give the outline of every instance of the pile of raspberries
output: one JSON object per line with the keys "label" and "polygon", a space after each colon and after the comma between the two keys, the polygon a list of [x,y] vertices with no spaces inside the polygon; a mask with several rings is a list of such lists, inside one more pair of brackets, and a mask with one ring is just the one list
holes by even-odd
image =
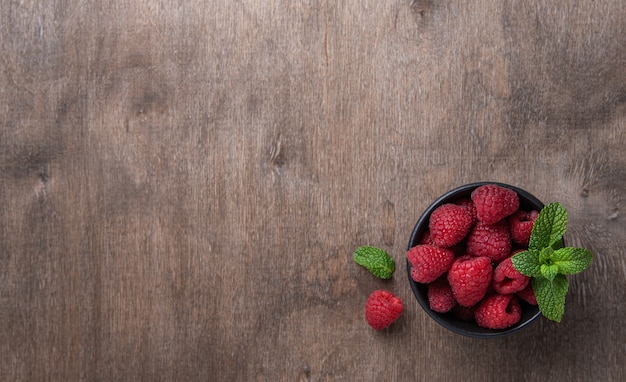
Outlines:
{"label": "pile of raspberries", "polygon": [[527,248],[533,226],[539,212],[534,210],[526,211],[520,209],[519,197],[514,190],[493,184],[477,187],[471,194],[471,198],[463,198],[441,205],[433,211],[430,217],[428,230],[422,236],[419,244],[410,249],[406,255],[411,267],[411,278],[416,282],[427,285],[429,306],[432,310],[441,313],[449,313],[462,320],[475,321],[479,326],[490,329],[504,329],[514,325],[522,318],[521,299],[534,306],[537,302],[529,278],[516,270],[513,266],[511,256]]}

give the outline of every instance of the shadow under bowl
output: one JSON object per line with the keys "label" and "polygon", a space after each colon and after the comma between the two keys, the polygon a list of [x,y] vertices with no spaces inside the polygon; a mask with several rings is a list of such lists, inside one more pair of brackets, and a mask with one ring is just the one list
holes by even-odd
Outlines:
{"label": "shadow under bowl", "polygon": [[[411,263],[407,260],[407,269],[409,281],[414,294],[420,305],[429,316],[445,328],[460,335],[477,338],[496,338],[506,336],[517,332],[538,320],[541,314],[537,306],[531,305],[520,299],[522,310],[522,317],[518,323],[508,328],[499,330],[489,329],[478,326],[474,321],[466,321],[458,319],[451,313],[439,313],[430,309],[427,294],[428,289],[427,285],[416,282],[411,278]],[[542,202],[530,193],[514,186],[495,182],[478,182],[461,186],[451,190],[440,197],[431,204],[421,216],[415,226],[410,239],[407,251],[418,244],[422,236],[428,229],[430,214],[438,207],[444,204],[452,202],[460,198],[470,197],[473,190],[483,185],[494,184],[514,190],[519,195],[520,209],[528,211],[533,210],[539,211],[545,206]]]}

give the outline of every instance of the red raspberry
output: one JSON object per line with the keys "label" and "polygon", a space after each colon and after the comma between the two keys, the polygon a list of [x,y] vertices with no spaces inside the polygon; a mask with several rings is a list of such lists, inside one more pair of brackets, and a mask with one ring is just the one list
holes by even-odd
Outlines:
{"label": "red raspberry", "polygon": [[454,260],[454,254],[450,249],[437,247],[428,245],[419,245],[410,249],[406,255],[408,260],[412,266],[411,275],[414,281],[426,284],[432,282],[441,276],[447,271]]}
{"label": "red raspberry", "polygon": [[472,306],[479,302],[485,295],[491,283],[493,271],[490,258],[484,256],[480,257],[473,257],[469,255],[463,255],[454,261],[448,273],[447,277],[455,298],[460,305],[468,307]]}
{"label": "red raspberry", "polygon": [[367,301],[365,313],[367,322],[376,330],[381,330],[389,326],[398,319],[403,310],[403,305],[401,299],[389,292],[384,290],[376,290],[371,293]]}
{"label": "red raspberry", "polygon": [[445,277],[442,277],[428,285],[428,290],[427,294],[429,302],[430,308],[434,311],[441,313],[445,313],[451,310],[456,305],[456,301],[449,285]]}
{"label": "red raspberry", "polygon": [[435,209],[430,216],[429,226],[431,238],[437,246],[446,247],[451,247],[463,240],[469,231],[472,225],[472,219],[470,213],[462,206],[454,204],[443,204]]}
{"label": "red raspberry", "polygon": [[479,304],[475,311],[475,321],[479,326],[490,329],[505,329],[517,323],[521,318],[521,308],[517,295],[511,294],[504,295],[496,294],[487,297]]}
{"label": "red raspberry", "polygon": [[510,294],[518,292],[524,289],[528,285],[530,278],[522,274],[514,268],[511,258],[509,257],[498,264],[493,273],[493,286],[496,292],[500,294]]}
{"label": "red raspberry", "polygon": [[519,207],[519,198],[516,192],[513,190],[493,184],[489,184],[478,187],[474,190],[471,195],[472,200],[476,206],[478,220],[488,224],[493,224],[514,213]]}
{"label": "red raspberry", "polygon": [[478,221],[476,207],[473,201],[469,198],[461,198],[457,200],[454,203],[463,207],[469,212],[472,218],[472,225],[476,223]]}
{"label": "red raspberry", "polygon": [[534,223],[538,216],[539,212],[535,210],[528,212],[521,210],[519,210],[512,215],[508,217],[509,226],[510,226],[512,240],[516,243],[521,245],[528,246],[529,241]]}
{"label": "red raspberry", "polygon": [[533,305],[537,305],[537,302],[536,297],[533,290],[531,281],[529,282],[526,287],[522,290],[517,292],[517,294],[520,298],[528,303],[528,304]]}
{"label": "red raspberry", "polygon": [[476,256],[486,256],[496,262],[500,261],[509,256],[512,246],[512,242],[510,236],[510,230],[505,220],[491,225],[482,222],[478,222],[470,233],[467,238],[466,247],[467,253]]}

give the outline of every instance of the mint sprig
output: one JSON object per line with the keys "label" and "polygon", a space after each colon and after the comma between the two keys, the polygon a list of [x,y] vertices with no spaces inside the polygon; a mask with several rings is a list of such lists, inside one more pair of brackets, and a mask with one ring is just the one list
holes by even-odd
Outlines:
{"label": "mint sprig", "polygon": [[390,279],[395,269],[395,261],[382,249],[370,246],[364,246],[357,248],[353,255],[354,260],[357,264],[361,265],[368,269],[371,273],[380,278],[385,279]]}
{"label": "mint sprig", "polygon": [[567,210],[559,203],[550,203],[541,210],[534,224],[529,243],[528,250],[518,253],[511,258],[514,268],[523,274],[532,278],[532,286],[540,310],[544,316],[553,321],[560,322],[564,312],[565,298],[569,285],[566,275],[573,275],[581,272],[589,267],[593,258],[592,253],[587,249],[572,247],[563,247],[562,239],[567,227]]}

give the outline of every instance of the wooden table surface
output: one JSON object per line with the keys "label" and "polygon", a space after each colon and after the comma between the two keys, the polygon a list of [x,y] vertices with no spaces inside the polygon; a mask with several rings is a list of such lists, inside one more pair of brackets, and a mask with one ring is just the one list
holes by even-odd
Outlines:
{"label": "wooden table surface", "polygon": [[[56,1],[0,0],[0,381],[626,381],[626,235],[623,210],[626,179],[626,2],[605,0],[455,1],[184,1],[128,0],[108,2],[81,0]],[[454,187],[486,179],[523,187],[545,202],[560,201],[569,211],[568,241],[593,250],[596,259],[588,270],[572,278],[564,317],[559,324],[544,319],[514,336],[492,340],[471,339],[449,332],[429,318],[415,300],[407,280],[405,258],[409,236],[418,217],[435,198]],[[401,318],[387,330],[376,332],[364,320],[364,304],[370,292],[380,288],[395,292],[406,305]],[[374,245],[389,251],[399,267],[390,281],[378,280],[352,261],[352,253],[360,245]]]}

